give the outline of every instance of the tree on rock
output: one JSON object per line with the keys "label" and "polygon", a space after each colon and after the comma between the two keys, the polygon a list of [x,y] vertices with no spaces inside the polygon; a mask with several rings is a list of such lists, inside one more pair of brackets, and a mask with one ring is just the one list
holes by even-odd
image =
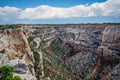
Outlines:
{"label": "tree on rock", "polygon": [[12,73],[14,68],[11,66],[1,66],[0,69],[0,79],[5,80],[20,80],[22,79],[18,76],[15,76],[14,78],[13,74],[14,73]]}

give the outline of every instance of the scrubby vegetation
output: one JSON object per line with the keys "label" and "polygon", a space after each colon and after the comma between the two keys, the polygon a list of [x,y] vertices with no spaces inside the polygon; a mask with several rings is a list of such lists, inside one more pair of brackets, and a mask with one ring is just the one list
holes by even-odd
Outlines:
{"label": "scrubby vegetation", "polygon": [[61,52],[61,48],[58,44],[54,43],[56,44],[52,44],[52,49],[55,54],[58,55],[63,52]]}
{"label": "scrubby vegetation", "polygon": [[[32,36],[31,35],[28,39],[29,44],[31,49],[33,52],[34,60],[35,60],[34,64],[34,68],[36,75],[37,79],[40,80],[40,77],[39,77],[41,73],[40,67],[39,66],[40,56],[38,52],[38,49],[36,47],[37,45],[35,41],[34,43],[34,37]],[[30,69],[32,66],[29,66]]]}
{"label": "scrubby vegetation", "polygon": [[63,53],[61,49],[62,49],[61,46],[62,42],[60,38],[59,38],[55,40],[51,43],[52,51],[57,55],[61,55]]}
{"label": "scrubby vegetation", "polygon": [[19,28],[22,26],[18,24],[14,24],[12,25],[0,25],[0,30],[2,30],[12,28],[12,29]]}
{"label": "scrubby vegetation", "polygon": [[11,66],[1,66],[0,69],[0,79],[5,80],[20,80],[22,79],[18,76],[13,76],[13,72],[12,74],[13,70],[13,67]]}
{"label": "scrubby vegetation", "polygon": [[40,56],[38,52],[37,51],[33,51],[34,55],[35,62],[34,63],[34,69],[36,73],[36,76],[38,80],[41,79],[39,77],[41,73],[40,67],[39,66]]}
{"label": "scrubby vegetation", "polygon": [[34,55],[35,62],[34,65],[34,69],[37,69],[39,64],[40,58],[40,56],[38,52],[37,51],[33,51]]}
{"label": "scrubby vegetation", "polygon": [[[45,79],[50,78],[52,80],[74,80],[72,79],[77,80],[78,78],[72,73],[71,73],[65,68],[66,66],[65,62],[60,58],[63,54],[61,46],[63,42],[62,41],[60,38],[58,38],[54,40],[55,35],[56,33],[54,29],[49,27],[48,28],[44,27],[35,27],[34,26],[33,31],[33,33],[31,29],[30,35],[28,39],[31,49],[33,52],[35,62],[34,63],[34,67],[36,76],[38,80],[42,79],[43,80],[47,80]],[[40,40],[41,40],[39,44],[36,44],[36,42],[34,42],[35,37],[36,38],[40,38]],[[50,51],[48,48],[47,43],[49,43],[50,41]],[[40,50],[42,54],[42,59],[41,56],[39,54]],[[38,46],[38,47],[35,46],[39,45]],[[40,62],[41,62],[41,64],[39,64]],[[43,67],[43,68],[41,67],[42,65]],[[43,64],[42,62],[41,61],[43,61]],[[51,41],[52,39],[52,43]],[[44,72],[44,76],[43,74]]]}

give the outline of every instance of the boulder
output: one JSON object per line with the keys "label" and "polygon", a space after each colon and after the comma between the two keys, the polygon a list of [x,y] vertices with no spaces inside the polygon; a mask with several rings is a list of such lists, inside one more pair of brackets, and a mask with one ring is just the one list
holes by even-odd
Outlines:
{"label": "boulder", "polygon": [[24,60],[14,59],[15,60],[11,60],[8,64],[7,62],[7,65],[12,66],[14,67],[14,71],[15,73],[24,74],[27,72],[28,68]]}

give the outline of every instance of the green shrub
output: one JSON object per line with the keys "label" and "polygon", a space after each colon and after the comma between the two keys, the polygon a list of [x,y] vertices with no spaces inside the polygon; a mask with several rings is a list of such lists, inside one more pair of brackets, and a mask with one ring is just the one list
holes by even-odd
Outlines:
{"label": "green shrub", "polygon": [[13,72],[12,74],[13,70],[13,67],[11,66],[1,66],[0,69],[0,78],[4,80],[20,80],[22,79],[18,76],[13,77]]}
{"label": "green shrub", "polygon": [[14,80],[20,80],[22,79],[18,76],[16,76],[15,75]]}
{"label": "green shrub", "polygon": [[33,41],[34,37],[30,36],[28,39],[28,43],[29,42]]}
{"label": "green shrub", "polygon": [[34,55],[34,58],[36,62],[39,62],[40,60],[40,56],[38,52],[37,51],[33,51]]}
{"label": "green shrub", "polygon": [[0,51],[0,53],[5,53],[5,49],[4,49]]}

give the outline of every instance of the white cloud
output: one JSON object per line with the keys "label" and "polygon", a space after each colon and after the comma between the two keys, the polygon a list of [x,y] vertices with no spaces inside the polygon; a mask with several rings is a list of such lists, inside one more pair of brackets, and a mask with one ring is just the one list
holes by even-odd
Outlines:
{"label": "white cloud", "polygon": [[84,17],[99,16],[120,16],[120,0],[107,0],[106,2],[100,3],[94,3],[90,5],[80,5],[74,6],[67,8],[51,7],[53,6],[44,5],[33,8],[27,8],[21,12],[20,17],[22,19],[41,19],[56,18],[63,18],[78,17]]}
{"label": "white cloud", "polygon": [[3,21],[9,21],[13,19],[18,18],[20,10],[19,8],[6,6],[5,7],[1,8],[3,7],[0,7],[0,20]]}
{"label": "white cloud", "polygon": [[95,3],[90,6],[91,10],[92,11],[98,16],[120,16],[120,0],[107,0],[106,2],[102,3]]}
{"label": "white cloud", "polygon": [[64,18],[77,17],[81,17],[94,16],[89,14],[91,14],[89,6],[83,5],[74,6],[69,8],[65,8],[53,7],[46,5],[41,5],[43,6],[39,6],[35,8],[28,8],[21,12],[20,18],[22,19],[26,18],[24,19],[39,19],[54,18]]}
{"label": "white cloud", "polygon": [[120,16],[120,0],[106,0],[105,2],[99,3],[94,3],[90,5],[78,5],[67,8],[55,7],[54,7],[47,5],[42,5],[37,7],[31,8],[27,8],[22,10],[18,8],[13,7],[9,7],[7,6],[2,8],[1,6],[0,9],[0,18],[2,18],[2,20],[16,19],[17,18],[18,20],[27,19],[33,20],[42,19],[59,18],[68,18],[83,17],[101,16]]}

